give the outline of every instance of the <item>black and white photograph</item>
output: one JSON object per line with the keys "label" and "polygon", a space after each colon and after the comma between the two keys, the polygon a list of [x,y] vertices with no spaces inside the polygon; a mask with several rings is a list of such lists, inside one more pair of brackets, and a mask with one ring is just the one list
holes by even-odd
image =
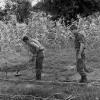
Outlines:
{"label": "black and white photograph", "polygon": [[0,100],[100,100],[100,0],[0,0]]}

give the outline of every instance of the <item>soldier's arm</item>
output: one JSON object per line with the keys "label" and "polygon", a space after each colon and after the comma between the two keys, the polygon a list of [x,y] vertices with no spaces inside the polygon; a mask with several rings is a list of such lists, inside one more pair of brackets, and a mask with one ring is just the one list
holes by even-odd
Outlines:
{"label": "soldier's arm", "polygon": [[33,42],[29,43],[31,42],[27,42],[27,44],[29,47],[34,49],[35,47],[37,51],[39,50],[39,46],[35,43]]}
{"label": "soldier's arm", "polygon": [[85,45],[86,44],[82,43],[80,45],[80,55],[82,53],[85,47]]}
{"label": "soldier's arm", "polygon": [[35,47],[41,50],[44,50],[44,48],[38,40],[34,39],[32,39],[33,42]]}
{"label": "soldier's arm", "polygon": [[80,59],[82,53],[85,48],[85,39],[83,35],[81,35],[80,40],[80,46],[79,55],[78,55]]}
{"label": "soldier's arm", "polygon": [[82,53],[85,48],[85,37],[82,35],[80,39],[80,55]]}

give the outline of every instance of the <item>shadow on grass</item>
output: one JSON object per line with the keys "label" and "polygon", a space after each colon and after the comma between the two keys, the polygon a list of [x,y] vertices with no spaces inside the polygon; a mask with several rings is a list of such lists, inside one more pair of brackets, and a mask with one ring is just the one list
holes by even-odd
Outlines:
{"label": "shadow on grass", "polygon": [[[2,93],[6,93],[4,94],[8,93],[12,95],[31,95],[37,97],[38,99],[35,100],[41,100],[43,99],[39,99],[38,97],[47,98],[56,94],[57,93],[61,93],[67,96],[64,97],[70,96],[68,95],[72,95],[72,99],[69,100],[96,100],[96,98],[100,98],[100,87],[84,85],[73,84],[69,84],[65,86],[59,86],[45,85],[47,86],[43,85],[39,85],[27,84],[17,84],[19,85],[15,85],[11,86],[5,90],[6,91]],[[25,98],[25,96],[24,99],[20,99],[22,100],[28,100],[30,99],[25,99],[28,98],[28,97]],[[62,96],[57,95],[57,99],[59,96],[59,98]],[[56,100],[54,99],[49,99],[52,100]],[[2,89],[4,89],[3,87]],[[19,100],[21,100],[19,99],[17,99]]]}

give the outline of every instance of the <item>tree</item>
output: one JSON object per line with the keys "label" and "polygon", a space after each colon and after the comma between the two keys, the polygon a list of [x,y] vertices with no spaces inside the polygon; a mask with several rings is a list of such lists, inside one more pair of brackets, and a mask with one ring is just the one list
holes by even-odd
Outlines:
{"label": "tree", "polygon": [[[30,12],[33,11],[31,10],[36,11],[42,11],[46,12],[47,15],[50,14],[53,16],[51,17],[49,17],[49,19],[54,21],[59,20],[60,17],[63,20],[61,21],[65,23],[65,25],[72,24],[70,23],[74,20],[77,20],[77,16],[78,14],[84,17],[85,16],[87,16],[91,14],[100,10],[100,0],[41,0],[41,2],[40,2],[33,7],[33,9],[32,8],[31,4],[29,0],[9,0],[14,3],[12,4],[14,5],[12,5],[8,3],[6,3],[6,6],[5,11],[9,11],[16,15],[17,21],[20,23],[24,23],[28,24],[28,18],[30,18],[31,14]],[[5,14],[2,15],[5,16],[6,12]]]}
{"label": "tree", "polygon": [[100,10],[100,5],[98,5],[98,3],[99,1],[100,2],[99,0],[98,1],[98,2],[96,2],[97,0],[42,0],[44,1],[40,3],[40,1],[35,7],[34,5],[33,10],[35,9],[36,11],[36,9],[44,11],[47,13],[50,13],[52,16],[51,20],[58,20],[60,18],[64,19],[64,21],[66,25],[71,23],[72,19],[77,20],[77,14],[79,14],[84,17],[85,16],[87,16],[95,12]]}
{"label": "tree", "polygon": [[31,4],[28,0],[8,0],[10,1],[6,1],[5,9],[1,11],[0,12],[0,20],[2,17],[2,19],[6,17],[7,15],[8,17],[10,13],[10,16],[12,14],[16,16],[18,22],[21,23],[25,23],[30,16]]}
{"label": "tree", "polygon": [[23,23],[24,22],[30,17],[31,3],[29,1],[25,0],[24,0],[19,1],[21,2],[17,1],[17,5],[16,14],[17,20],[19,23]]}

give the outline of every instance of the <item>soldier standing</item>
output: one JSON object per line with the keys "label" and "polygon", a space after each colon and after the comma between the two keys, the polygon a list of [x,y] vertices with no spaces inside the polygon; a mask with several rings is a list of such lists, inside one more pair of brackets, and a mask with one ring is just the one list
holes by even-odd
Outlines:
{"label": "soldier standing", "polygon": [[35,66],[36,72],[36,80],[41,80],[41,74],[43,66],[44,54],[44,48],[40,43],[39,41],[35,39],[29,40],[30,39],[26,36],[24,36],[23,39],[22,39],[26,46],[28,46],[29,51],[33,54],[33,56],[31,60],[33,63],[34,61],[34,55],[36,55],[36,68]]}
{"label": "soldier standing", "polygon": [[74,40],[76,55],[76,63],[77,71],[81,76],[80,82],[86,82],[87,81],[87,77],[86,72],[88,72],[87,68],[86,70],[85,59],[85,39],[84,35],[79,33],[77,29],[77,26],[73,25],[70,27],[70,29],[74,36]]}

